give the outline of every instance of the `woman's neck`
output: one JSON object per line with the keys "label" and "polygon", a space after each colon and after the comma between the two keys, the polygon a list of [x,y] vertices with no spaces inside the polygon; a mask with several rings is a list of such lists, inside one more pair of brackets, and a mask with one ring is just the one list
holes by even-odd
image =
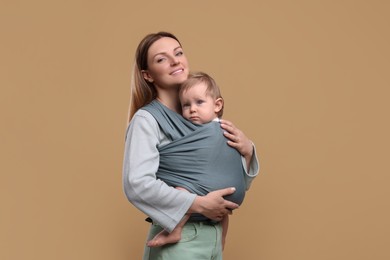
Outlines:
{"label": "woman's neck", "polygon": [[164,105],[170,109],[180,114],[181,108],[179,100],[178,91],[167,91],[169,92],[163,91],[159,91],[156,99],[162,103]]}

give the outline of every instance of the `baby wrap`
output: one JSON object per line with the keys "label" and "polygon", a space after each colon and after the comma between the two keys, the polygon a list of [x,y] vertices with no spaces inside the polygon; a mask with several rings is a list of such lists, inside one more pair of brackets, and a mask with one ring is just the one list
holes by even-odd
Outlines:
{"label": "baby wrap", "polygon": [[173,141],[169,143],[158,147],[160,157],[160,164],[156,176],[169,185],[175,187],[182,187],[189,191],[198,195],[205,195],[210,192],[219,189],[230,187],[235,187],[236,191],[231,195],[224,198],[238,204],[242,204],[245,194],[246,186],[244,177],[245,173],[242,163],[241,156],[237,150],[227,145],[227,140],[223,135],[219,122],[213,121],[209,123],[201,125],[195,124],[187,120],[177,113],[169,109],[154,99],[150,104],[142,108],[152,114],[167,137]]}

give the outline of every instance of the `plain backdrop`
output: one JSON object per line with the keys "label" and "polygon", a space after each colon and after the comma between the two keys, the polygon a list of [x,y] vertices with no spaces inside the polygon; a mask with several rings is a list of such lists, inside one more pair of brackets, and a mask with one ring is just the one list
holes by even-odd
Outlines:
{"label": "plain backdrop", "polygon": [[192,70],[208,72],[219,84],[226,102],[224,118],[230,120],[249,136],[256,145],[261,165],[261,173],[254,182],[241,208],[235,212],[231,219],[224,259],[269,260],[343,260],[390,259],[389,122],[390,50],[390,2],[385,0],[293,1],[93,1],[89,0],[51,1],[18,1],[4,0],[0,7],[0,132],[0,260],[40,259],[75,260],[140,259],[148,226],[144,220],[145,216],[131,205],[124,196],[121,182],[123,153],[131,74],[136,46],[146,34],[163,30],[176,34],[182,42]]}

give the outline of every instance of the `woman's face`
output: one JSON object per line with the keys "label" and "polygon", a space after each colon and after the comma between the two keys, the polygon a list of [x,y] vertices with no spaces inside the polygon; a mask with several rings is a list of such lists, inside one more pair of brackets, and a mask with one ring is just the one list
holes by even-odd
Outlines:
{"label": "woman's face", "polygon": [[186,56],[184,55],[182,47],[180,45],[175,39],[167,37],[163,37],[155,42],[151,45],[148,51],[148,55],[147,59],[148,65],[148,69],[142,71],[144,77],[146,81],[152,82],[158,88],[168,88],[174,86],[178,86],[182,84],[187,78],[189,73],[188,62]]}

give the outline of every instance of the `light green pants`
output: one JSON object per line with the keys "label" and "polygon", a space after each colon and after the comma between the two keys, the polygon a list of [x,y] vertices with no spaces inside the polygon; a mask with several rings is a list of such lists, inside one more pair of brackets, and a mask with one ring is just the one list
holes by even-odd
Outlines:
{"label": "light green pants", "polygon": [[[149,248],[146,245],[145,248],[143,260],[218,260],[222,260],[222,245],[221,241],[222,235],[222,228],[221,224],[217,224],[211,225],[202,223],[190,222],[185,224],[182,233],[182,238],[178,243],[166,245],[162,247]],[[149,232],[148,241],[163,229],[160,226],[152,224]]]}

